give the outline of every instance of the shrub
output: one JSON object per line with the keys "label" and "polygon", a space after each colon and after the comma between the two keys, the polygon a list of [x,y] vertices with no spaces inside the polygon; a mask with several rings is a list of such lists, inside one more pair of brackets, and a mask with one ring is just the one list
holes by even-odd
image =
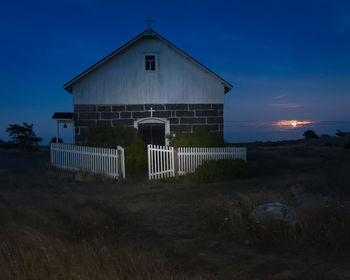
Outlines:
{"label": "shrub", "polygon": [[312,130],[308,130],[304,132],[303,135],[305,138],[306,139],[313,139],[318,138],[318,135]]}
{"label": "shrub", "polygon": [[[56,137],[53,137],[50,141],[50,143],[56,143]],[[58,143],[63,143],[63,140],[60,138],[58,138]]]}
{"label": "shrub", "polygon": [[202,165],[198,167],[192,175],[192,177],[195,181],[204,182],[212,182],[217,180],[234,179],[238,179],[247,177],[248,173],[248,168],[247,164],[243,160],[237,159],[227,159],[225,160],[215,160],[205,161]]}
{"label": "shrub", "polygon": [[106,148],[111,148],[116,149],[118,145],[121,146],[125,149],[125,167],[127,175],[131,175],[146,171],[147,169],[147,160],[146,145],[142,139],[141,136],[136,129],[131,127],[115,126],[116,127],[103,126],[99,125],[91,128],[88,135],[88,141],[87,145],[90,146]]}
{"label": "shrub", "polygon": [[350,149],[350,141],[348,142],[344,145],[344,149]]}
{"label": "shrub", "polygon": [[341,137],[347,137],[345,136],[350,135],[350,133],[348,132],[344,132],[338,129],[337,128],[337,132],[335,134],[336,136]]}
{"label": "shrub", "polygon": [[330,138],[332,137],[328,134],[323,134],[319,137],[324,138]]}
{"label": "shrub", "polygon": [[220,147],[225,145],[223,137],[221,133],[211,132],[207,126],[199,126],[193,128],[193,133],[187,133],[180,131],[176,131],[175,136],[169,136],[170,146],[177,147]]}

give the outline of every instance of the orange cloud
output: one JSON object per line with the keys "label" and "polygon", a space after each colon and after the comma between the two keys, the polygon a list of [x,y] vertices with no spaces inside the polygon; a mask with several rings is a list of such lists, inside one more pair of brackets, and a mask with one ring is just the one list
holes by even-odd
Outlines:
{"label": "orange cloud", "polygon": [[272,126],[278,129],[283,129],[296,128],[301,127],[318,123],[318,121],[304,120],[305,121],[291,120],[280,120],[278,121],[273,123]]}

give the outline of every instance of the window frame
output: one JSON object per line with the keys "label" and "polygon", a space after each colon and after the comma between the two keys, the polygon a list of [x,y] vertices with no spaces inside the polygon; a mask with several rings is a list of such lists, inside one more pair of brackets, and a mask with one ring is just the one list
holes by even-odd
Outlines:
{"label": "window frame", "polygon": [[[159,67],[158,60],[158,54],[153,52],[146,52],[145,54],[144,52],[143,59],[143,64],[144,70],[145,72],[150,73],[158,72]],[[155,58],[155,70],[150,70],[152,69],[148,70],[146,68],[146,56],[154,56]]]}

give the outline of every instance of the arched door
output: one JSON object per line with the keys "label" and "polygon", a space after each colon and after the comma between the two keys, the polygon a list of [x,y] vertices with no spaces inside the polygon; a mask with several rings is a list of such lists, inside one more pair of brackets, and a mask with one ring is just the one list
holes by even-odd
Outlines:
{"label": "arched door", "polygon": [[146,144],[161,145],[163,146],[168,145],[168,141],[166,137],[170,132],[170,123],[167,119],[151,117],[152,118],[149,118],[139,119],[134,122],[134,126],[141,134]]}
{"label": "arched door", "polygon": [[144,140],[146,144],[160,145],[164,146],[165,144],[165,124],[159,123],[142,123],[138,125],[138,129]]}

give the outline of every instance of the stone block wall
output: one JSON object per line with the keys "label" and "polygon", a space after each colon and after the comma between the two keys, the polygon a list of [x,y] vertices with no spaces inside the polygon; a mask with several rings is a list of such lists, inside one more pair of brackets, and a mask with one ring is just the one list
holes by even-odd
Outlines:
{"label": "stone block wall", "polygon": [[75,121],[76,143],[86,143],[89,127],[100,124],[111,126],[118,125],[129,126],[133,127],[135,120],[152,116],[149,111],[151,107],[155,110],[153,113],[153,117],[168,119],[170,123],[170,131],[173,132],[180,130],[186,132],[192,132],[194,127],[206,125],[212,132],[223,132],[223,104],[163,104],[107,105],[92,105],[79,104],[74,105]]}

